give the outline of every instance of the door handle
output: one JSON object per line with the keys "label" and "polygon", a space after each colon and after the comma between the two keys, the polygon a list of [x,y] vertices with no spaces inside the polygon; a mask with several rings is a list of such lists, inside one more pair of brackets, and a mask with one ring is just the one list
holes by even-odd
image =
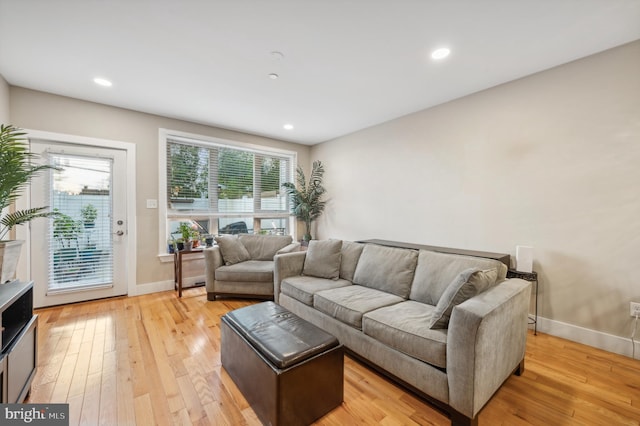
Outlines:
{"label": "door handle", "polygon": [[124,235],[124,232],[122,230],[118,230],[118,231],[114,233],[115,235],[120,236]]}

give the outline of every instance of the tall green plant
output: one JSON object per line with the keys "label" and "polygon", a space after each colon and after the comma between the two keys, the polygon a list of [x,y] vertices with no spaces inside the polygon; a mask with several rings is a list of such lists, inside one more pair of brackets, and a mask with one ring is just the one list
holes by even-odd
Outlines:
{"label": "tall green plant", "polygon": [[285,182],[282,186],[291,198],[292,208],[292,214],[298,219],[305,223],[305,231],[304,240],[308,241],[312,239],[311,234],[311,226],[312,222],[321,216],[326,206],[326,201],[322,201],[322,197],[326,192],[323,183],[324,168],[321,161],[314,161],[308,183],[303,170],[299,165],[297,168],[297,186],[290,182]]}
{"label": "tall green plant", "polygon": [[[32,178],[39,172],[53,167],[46,165],[32,165],[31,160],[36,156],[29,151],[26,142],[25,134],[12,125],[0,125],[0,212],[8,207],[19,197],[26,188]],[[0,220],[0,240],[3,240],[6,235],[14,226],[25,223],[39,217],[48,217],[56,214],[47,211],[48,207],[38,207],[13,212],[2,216]]]}
{"label": "tall green plant", "polygon": [[56,209],[54,209],[54,213],[56,216],[53,222],[53,237],[60,243],[60,247],[64,249],[69,248],[73,248],[72,244],[75,243],[77,249],[79,236],[82,232],[81,222],[75,220],[70,216],[60,212]]}

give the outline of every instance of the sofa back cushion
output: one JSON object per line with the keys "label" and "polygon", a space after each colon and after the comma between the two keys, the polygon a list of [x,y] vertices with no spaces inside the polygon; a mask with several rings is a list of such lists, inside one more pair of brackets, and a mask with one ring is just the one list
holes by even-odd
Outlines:
{"label": "sofa back cushion", "polygon": [[269,235],[240,234],[238,238],[245,247],[249,254],[252,260],[272,260],[278,251],[283,248],[292,243],[292,238],[289,234],[285,236]]}
{"label": "sofa back cushion", "polygon": [[365,244],[347,241],[343,241],[342,248],[342,254],[340,268],[340,278],[351,281],[353,281],[355,272],[358,262],[364,248]]}
{"label": "sofa back cushion", "polygon": [[414,279],[411,286],[410,299],[435,306],[448,286],[461,272],[470,268],[476,268],[480,270],[484,270],[496,268],[497,272],[497,276],[496,283],[505,279],[507,271],[506,265],[499,261],[485,258],[420,250]]}
{"label": "sofa back cushion", "polygon": [[342,240],[329,239],[331,240],[311,240],[308,246],[302,271],[303,275],[312,276],[320,278],[333,279],[337,280],[339,277],[341,258]]}
{"label": "sofa back cushion", "polygon": [[417,250],[388,247],[371,244],[366,244],[358,261],[354,275],[353,282],[356,284],[387,292],[408,299],[418,257]]}
{"label": "sofa back cushion", "polygon": [[215,240],[220,250],[223,260],[226,265],[231,265],[245,261],[250,260],[250,254],[244,246],[235,235],[223,235],[215,237]]}

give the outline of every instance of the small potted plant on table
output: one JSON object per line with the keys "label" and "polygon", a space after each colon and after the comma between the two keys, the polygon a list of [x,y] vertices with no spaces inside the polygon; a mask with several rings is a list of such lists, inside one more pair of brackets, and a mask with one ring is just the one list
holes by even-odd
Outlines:
{"label": "small potted plant on table", "polygon": [[[187,251],[192,251],[193,243],[191,239],[192,235],[192,231],[191,224],[187,222],[180,222],[178,229],[179,233],[180,233],[183,244],[183,249]],[[178,239],[178,245],[180,244]]]}

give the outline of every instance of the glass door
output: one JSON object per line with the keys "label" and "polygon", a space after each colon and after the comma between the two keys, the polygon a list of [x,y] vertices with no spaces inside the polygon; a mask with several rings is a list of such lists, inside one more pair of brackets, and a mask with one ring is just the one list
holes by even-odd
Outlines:
{"label": "glass door", "polygon": [[110,222],[112,201],[111,182],[113,160],[109,158],[97,158],[74,155],[51,153],[49,157],[49,163],[61,169],[50,171],[50,208],[59,213],[49,228],[47,242],[49,246],[48,293],[108,285],[113,282],[112,258],[113,252],[111,221]]}
{"label": "glass door", "polygon": [[40,154],[40,160],[56,167],[32,183],[31,205],[46,205],[58,214],[53,219],[33,221],[31,234],[32,266],[32,276],[35,282],[34,299],[35,306],[47,306],[127,294],[125,254],[126,225],[124,219],[124,203],[125,173],[120,172],[125,163],[126,155],[124,151],[100,148],[71,146],[43,141],[32,141],[32,151]]}

